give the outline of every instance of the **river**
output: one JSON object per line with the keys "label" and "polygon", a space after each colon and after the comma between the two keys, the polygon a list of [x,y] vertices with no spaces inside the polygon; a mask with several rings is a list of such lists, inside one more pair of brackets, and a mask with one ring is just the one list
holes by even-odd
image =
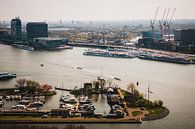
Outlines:
{"label": "river", "polygon": [[[130,128],[143,129],[191,129],[195,128],[194,120],[195,118],[195,97],[192,95],[195,95],[195,65],[185,65],[143,60],[135,58],[133,59],[124,59],[88,56],[83,56],[82,53],[86,48],[73,47],[73,50],[49,51],[28,51],[16,48],[11,46],[0,44],[0,71],[7,71],[17,73],[17,79],[24,78],[34,80],[40,83],[48,83],[54,86],[64,86],[64,88],[68,88],[81,87],[84,82],[90,82],[96,79],[100,75],[116,84],[120,85],[120,87],[126,89],[128,83],[132,82],[135,83],[139,81],[138,89],[145,94],[147,91],[148,86],[150,83],[150,89],[154,93],[150,95],[151,100],[156,100],[160,99],[163,100],[165,106],[170,110],[170,114],[166,117],[162,119],[143,123],[138,125],[136,124],[89,124],[85,124],[87,129],[95,128],[102,129],[108,128],[119,129],[117,128],[124,129]],[[56,96],[51,97],[45,107],[53,108],[58,107],[59,97],[63,92],[58,91]],[[107,111],[107,105],[103,96],[95,96],[97,100],[94,105],[101,109],[97,111]],[[13,79],[9,81],[0,81],[0,88],[14,87],[16,79]],[[114,77],[118,77],[122,79],[121,83],[113,79]],[[64,127],[64,125],[58,125],[58,127]],[[77,69],[77,67],[81,67],[84,69]],[[44,67],[39,66],[43,63]]]}

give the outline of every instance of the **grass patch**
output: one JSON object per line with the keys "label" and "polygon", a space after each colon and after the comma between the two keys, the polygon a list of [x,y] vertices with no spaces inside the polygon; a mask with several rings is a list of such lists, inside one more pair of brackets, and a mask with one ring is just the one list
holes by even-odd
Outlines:
{"label": "grass patch", "polygon": [[134,117],[142,114],[142,112],[140,111],[135,111],[133,112],[132,113],[132,114]]}
{"label": "grass patch", "polygon": [[56,91],[48,91],[47,93],[46,91],[46,96],[52,96],[57,94]]}
{"label": "grass patch", "polygon": [[150,115],[157,115],[162,113],[165,109],[164,107],[155,107],[157,108],[146,109],[148,110]]}

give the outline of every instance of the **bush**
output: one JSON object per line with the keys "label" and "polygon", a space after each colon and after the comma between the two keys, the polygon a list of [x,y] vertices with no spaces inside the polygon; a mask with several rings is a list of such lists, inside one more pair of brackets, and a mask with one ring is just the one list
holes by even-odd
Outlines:
{"label": "bush", "polygon": [[163,104],[163,101],[162,100],[158,100],[159,107],[160,105],[162,108]]}

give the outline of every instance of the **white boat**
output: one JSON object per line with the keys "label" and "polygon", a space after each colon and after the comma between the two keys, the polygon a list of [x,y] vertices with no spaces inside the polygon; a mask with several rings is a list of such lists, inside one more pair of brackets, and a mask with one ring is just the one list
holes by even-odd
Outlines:
{"label": "white boat", "polygon": [[12,45],[14,46],[21,49],[32,51],[34,50],[34,48],[30,46],[26,45],[14,44]]}
{"label": "white boat", "polygon": [[92,103],[92,100],[90,98],[89,100],[87,96],[82,96],[80,97],[79,98],[79,103],[82,104],[88,104]]}
{"label": "white boat", "polygon": [[61,102],[66,103],[74,104],[78,102],[77,101],[76,98],[72,97],[69,95],[65,96],[62,96],[60,99]]}

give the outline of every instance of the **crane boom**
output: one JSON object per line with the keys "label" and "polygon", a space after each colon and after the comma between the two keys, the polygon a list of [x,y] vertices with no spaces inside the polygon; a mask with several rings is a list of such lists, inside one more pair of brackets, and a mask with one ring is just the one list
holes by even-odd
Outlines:
{"label": "crane boom", "polygon": [[176,8],[174,8],[173,12],[170,19],[168,23],[170,25],[173,18],[173,16],[176,10]]}
{"label": "crane boom", "polygon": [[154,18],[152,22],[153,26],[154,25],[156,18],[159,8],[159,5],[156,10]]}
{"label": "crane boom", "polygon": [[165,8],[162,19],[160,20],[163,22],[166,12],[166,10]]}
{"label": "crane boom", "polygon": [[166,24],[169,14],[170,10],[170,7],[167,12],[166,18],[164,22],[166,26]]}

